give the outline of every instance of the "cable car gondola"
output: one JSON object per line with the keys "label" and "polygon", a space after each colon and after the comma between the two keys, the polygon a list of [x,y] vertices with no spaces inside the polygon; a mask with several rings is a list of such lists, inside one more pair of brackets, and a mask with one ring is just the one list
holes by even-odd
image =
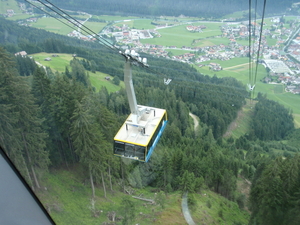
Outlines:
{"label": "cable car gondola", "polygon": [[131,113],[122,126],[114,138],[114,155],[144,162],[148,162],[167,124],[167,113],[165,109],[156,108],[147,106],[137,105],[136,98],[132,82],[132,77],[131,64],[133,63],[144,66],[148,66],[145,58],[141,59],[138,54],[133,51],[129,53],[129,51],[125,51],[124,56],[126,60],[124,70],[124,81],[131,112]]}

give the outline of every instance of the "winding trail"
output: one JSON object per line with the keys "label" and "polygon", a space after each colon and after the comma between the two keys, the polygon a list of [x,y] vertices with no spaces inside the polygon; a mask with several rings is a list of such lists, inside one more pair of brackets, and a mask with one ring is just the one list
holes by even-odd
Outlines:
{"label": "winding trail", "polygon": [[[187,198],[188,192],[185,192],[182,197],[182,212],[186,221],[188,225],[196,225],[192,218],[188,207],[188,203]],[[199,125],[199,121],[197,116],[191,113],[189,113],[189,117],[190,115],[194,121],[194,130],[196,133],[197,128]]]}
{"label": "winding trail", "polygon": [[182,201],[182,211],[185,219],[187,223],[187,224],[192,225],[196,225],[192,218],[190,213],[189,210],[188,206],[187,197],[188,192],[186,192],[183,194]]}
{"label": "winding trail", "polygon": [[194,122],[194,130],[195,132],[198,126],[199,126],[199,122],[197,116],[191,113],[189,113],[189,117],[190,116],[193,118]]}

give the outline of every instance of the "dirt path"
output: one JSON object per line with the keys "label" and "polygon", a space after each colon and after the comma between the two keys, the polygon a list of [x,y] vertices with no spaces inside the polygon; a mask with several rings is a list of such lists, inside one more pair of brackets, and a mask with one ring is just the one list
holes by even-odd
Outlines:
{"label": "dirt path", "polygon": [[244,114],[243,113],[243,109],[241,109],[240,111],[239,109],[236,119],[233,121],[232,121],[227,129],[227,130],[223,136],[224,137],[229,137],[231,134],[233,129],[234,130],[238,125],[237,121],[238,121],[242,118]]}
{"label": "dirt path", "polygon": [[195,225],[195,222],[193,220],[189,211],[187,199],[187,193],[186,191],[183,195],[182,200],[182,211],[185,219],[187,223],[187,224],[191,225]]}
{"label": "dirt path", "polygon": [[191,113],[189,113],[189,117],[190,116],[193,118],[194,122],[194,131],[196,131],[196,130],[199,125],[199,121],[197,116]]}
{"label": "dirt path", "polygon": [[238,126],[240,126],[244,119],[248,119],[249,121],[249,110],[253,112],[253,108],[255,107],[256,101],[246,100],[246,104],[238,111],[237,116],[230,124],[227,129],[227,130],[223,136],[224,137],[229,137],[232,133],[233,130],[237,129]]}
{"label": "dirt path", "polygon": [[235,66],[224,68],[222,69],[225,70],[226,70],[238,67],[247,65],[250,63],[243,63],[245,64],[240,64]]}

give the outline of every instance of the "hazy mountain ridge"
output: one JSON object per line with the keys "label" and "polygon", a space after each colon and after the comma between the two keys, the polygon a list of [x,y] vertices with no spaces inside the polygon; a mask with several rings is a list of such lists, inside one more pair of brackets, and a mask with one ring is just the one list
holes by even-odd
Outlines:
{"label": "hazy mountain ridge", "polygon": [[[125,1],[117,0],[113,0],[109,1],[101,0],[74,1],[70,0],[65,1],[53,0],[51,2],[62,8],[67,8],[73,10],[77,10],[84,11],[95,14],[117,14],[128,15],[151,16],[159,16],[163,15],[168,16],[177,16],[181,15],[197,17],[210,17],[219,18],[227,14],[230,14],[237,11],[248,10],[249,6],[249,1],[229,0],[215,0],[211,1],[203,0],[196,0],[176,1],[175,5],[173,0],[167,0],[164,1],[160,0],[138,1],[130,0]],[[277,13],[285,13],[287,9],[292,7],[292,3],[298,2],[295,0],[290,0],[284,1],[276,0],[271,2],[269,1],[266,2],[266,13],[272,14]],[[257,6],[258,12],[262,12],[263,1],[258,1]],[[254,9],[255,7],[255,2],[251,2]]]}

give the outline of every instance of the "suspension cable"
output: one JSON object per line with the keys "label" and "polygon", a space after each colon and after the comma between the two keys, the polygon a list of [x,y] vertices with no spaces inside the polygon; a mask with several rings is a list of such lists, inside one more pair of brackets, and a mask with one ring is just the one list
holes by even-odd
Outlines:
{"label": "suspension cable", "polygon": [[[116,51],[117,49],[112,47],[109,45],[105,43],[101,37],[94,32],[90,33],[90,32],[85,30],[84,28],[83,30],[79,25],[79,24],[82,25],[80,22],[74,19],[73,19],[74,21],[71,20],[65,16],[60,13],[56,11],[48,5],[41,1],[42,0],[36,0],[40,3],[52,11],[68,21],[70,23],[71,23],[78,28],[82,29],[82,30],[88,34],[92,36],[97,35],[96,37],[97,37],[96,39],[104,44],[104,46],[105,46],[110,49]],[[61,10],[63,13],[67,15],[64,11]],[[55,16],[54,18],[56,19]],[[71,16],[70,18],[72,19]]]}
{"label": "suspension cable", "polygon": [[[64,14],[66,15],[77,23],[79,24],[89,31],[93,33],[92,34],[96,35],[100,37],[101,36],[97,34],[89,28],[83,24],[82,24],[77,20],[64,11],[62,10],[58,7],[49,1],[48,0],[44,0],[54,7]],[[118,51],[118,49],[111,47],[110,43],[104,39],[102,37],[102,39],[106,44],[107,45],[112,49],[116,51]],[[91,34],[89,33],[85,31],[86,33]],[[41,0],[37,0],[39,1]],[[79,28],[81,28],[80,26]]]}

